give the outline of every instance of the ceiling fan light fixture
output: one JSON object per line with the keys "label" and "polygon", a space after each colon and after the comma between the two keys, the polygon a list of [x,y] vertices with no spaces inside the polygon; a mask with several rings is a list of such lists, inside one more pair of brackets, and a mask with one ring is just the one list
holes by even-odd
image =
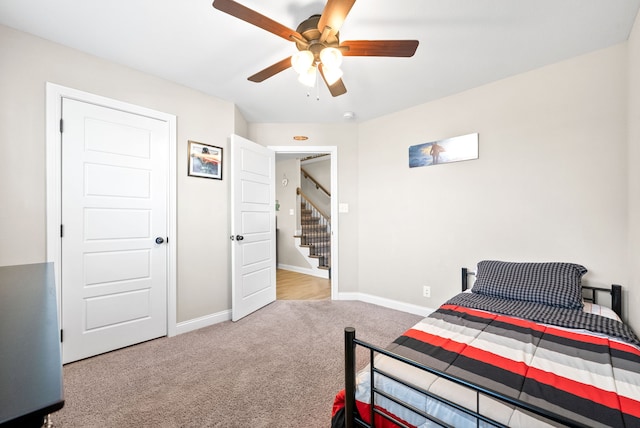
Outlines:
{"label": "ceiling fan light fixture", "polygon": [[328,68],[332,68],[336,69],[341,66],[342,60],[342,54],[340,50],[336,48],[332,47],[325,47],[320,53],[320,59],[323,65]]}
{"label": "ceiling fan light fixture", "polygon": [[310,87],[314,87],[316,82],[316,69],[315,65],[307,68],[307,70],[299,74],[298,81],[304,85]]}
{"label": "ceiling fan light fixture", "polygon": [[306,72],[307,72],[310,67],[312,67],[314,60],[314,56],[312,52],[308,50],[303,50],[295,53],[291,58],[291,63],[293,68],[297,73],[301,75]]}
{"label": "ceiling fan light fixture", "polygon": [[327,66],[323,64],[322,72],[327,83],[327,84],[332,85],[335,83],[343,76],[343,72],[340,68],[336,67],[327,67]]}

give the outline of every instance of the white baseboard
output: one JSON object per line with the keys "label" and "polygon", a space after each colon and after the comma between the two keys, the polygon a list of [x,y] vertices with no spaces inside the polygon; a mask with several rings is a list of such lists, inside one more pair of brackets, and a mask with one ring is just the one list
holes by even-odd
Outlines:
{"label": "white baseboard", "polygon": [[354,300],[372,304],[422,316],[427,316],[436,310],[431,308],[385,298],[364,293],[354,292],[343,292],[339,293],[336,300]]}
{"label": "white baseboard", "polygon": [[[352,292],[339,292],[336,300],[350,300],[359,301],[393,309],[426,317],[436,309],[430,308],[380,297],[364,293]],[[231,310],[227,310],[204,316],[190,320],[178,323],[175,330],[175,335],[185,333],[226,321],[231,320]]]}
{"label": "white baseboard", "polygon": [[324,270],[307,268],[282,264],[278,264],[276,268],[291,271],[299,273],[317,277],[327,279],[329,278],[329,274],[328,270]]}
{"label": "white baseboard", "polygon": [[177,324],[175,331],[176,335],[196,330],[201,328],[206,327],[222,322],[226,321],[231,320],[231,310],[227,310],[204,316],[190,320],[181,322]]}

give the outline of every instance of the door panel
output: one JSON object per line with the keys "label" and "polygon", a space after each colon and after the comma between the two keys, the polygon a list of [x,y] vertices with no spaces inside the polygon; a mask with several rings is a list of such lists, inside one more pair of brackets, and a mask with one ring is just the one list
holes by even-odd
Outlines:
{"label": "door panel", "polygon": [[63,362],[70,362],[165,335],[167,331],[167,245],[155,243],[155,237],[167,238],[168,161],[169,127],[167,122],[94,104],[63,98],[62,112],[64,127],[62,135],[62,222],[64,231],[62,241],[62,290]]}
{"label": "door panel", "polygon": [[[126,292],[94,297],[88,297],[85,299],[87,316],[86,325],[86,331],[112,326],[145,318],[149,316],[150,310],[150,288],[145,288]],[[119,309],[116,311],[112,310],[115,306]]]}
{"label": "door panel", "polygon": [[[85,168],[85,184],[88,196],[119,197],[144,198],[149,198],[151,189],[151,179],[149,171],[137,169],[95,164],[87,164]],[[114,176],[119,179],[113,180]]]}
{"label": "door panel", "polygon": [[232,279],[232,319],[235,321],[274,301],[276,297],[275,236],[275,189],[274,185],[275,163],[275,153],[267,148],[233,134],[231,141],[232,166],[231,171],[231,198],[232,264],[233,268]]}
{"label": "door panel", "polygon": [[[85,286],[97,285],[109,283],[120,282],[127,280],[149,278],[151,270],[151,256],[149,250],[137,250],[133,251],[105,252],[96,252],[84,255],[85,282]],[[113,269],[112,266],[118,266],[118,269]]]}

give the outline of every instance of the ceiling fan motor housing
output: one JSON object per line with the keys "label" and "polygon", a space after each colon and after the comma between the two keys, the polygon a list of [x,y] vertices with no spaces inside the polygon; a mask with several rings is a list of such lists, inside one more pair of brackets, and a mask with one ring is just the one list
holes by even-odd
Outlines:
{"label": "ceiling fan motor housing", "polygon": [[322,34],[318,28],[318,23],[322,15],[313,15],[301,23],[300,23],[296,30],[301,35],[307,40],[307,44],[305,44],[300,41],[295,41],[296,46],[299,51],[309,50],[313,53],[316,63],[320,62],[320,52],[326,47],[333,47],[337,48],[339,45],[339,32],[334,35],[329,35],[326,40],[322,42],[320,41]]}

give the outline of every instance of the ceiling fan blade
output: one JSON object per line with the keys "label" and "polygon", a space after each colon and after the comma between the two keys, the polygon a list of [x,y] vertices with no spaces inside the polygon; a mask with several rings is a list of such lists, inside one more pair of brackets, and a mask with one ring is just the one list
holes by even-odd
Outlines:
{"label": "ceiling fan blade", "polygon": [[298,32],[283,25],[251,9],[232,0],[214,0],[213,7],[228,14],[265,30],[290,41],[294,40],[291,36],[305,40]]}
{"label": "ceiling fan blade", "polygon": [[371,56],[394,57],[410,57],[414,55],[417,49],[419,42],[418,40],[374,40],[372,41],[364,40],[358,41],[346,41],[341,43],[339,47],[348,47],[348,50],[342,50],[343,56]]}
{"label": "ceiling fan blade", "polygon": [[288,57],[274,64],[251,76],[247,79],[253,82],[261,82],[290,67],[291,67],[291,57]]}
{"label": "ceiling fan blade", "polygon": [[[323,35],[324,40],[328,37],[333,36],[338,33],[345,19],[355,2],[355,0],[328,0],[322,13],[318,25],[318,29]],[[330,30],[325,34],[325,28],[330,26]]]}
{"label": "ceiling fan blade", "polygon": [[347,91],[342,79],[339,79],[330,86],[325,77],[322,69],[322,65],[320,63],[319,67],[319,71],[332,96],[335,97],[345,94]]}

